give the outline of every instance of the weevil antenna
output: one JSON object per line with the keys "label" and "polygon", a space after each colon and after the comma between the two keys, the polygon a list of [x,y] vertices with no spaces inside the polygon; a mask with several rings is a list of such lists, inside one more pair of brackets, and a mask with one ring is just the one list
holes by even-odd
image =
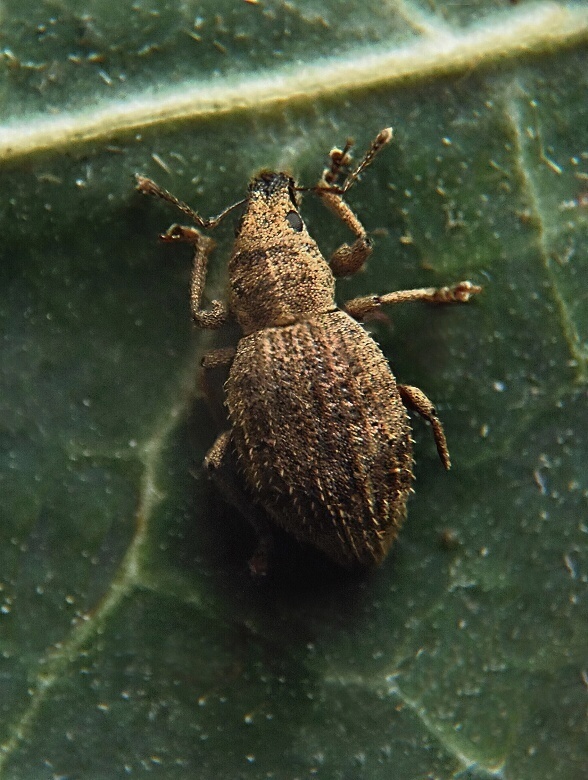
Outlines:
{"label": "weevil antenna", "polygon": [[367,151],[359,165],[346,177],[341,188],[343,194],[348,191],[350,187],[354,184],[361,174],[372,162],[375,157],[381,150],[385,146],[389,143],[393,136],[393,131],[391,126],[382,130],[376,137]]}
{"label": "weevil antenna", "polygon": [[382,130],[376,137],[355,169],[349,173],[341,185],[336,184],[342,169],[350,164],[351,160],[350,150],[353,144],[353,139],[348,139],[343,149],[333,148],[330,153],[331,165],[324,170],[320,182],[315,187],[295,187],[295,191],[307,191],[318,192],[326,190],[336,195],[344,195],[357,180],[363,172],[372,162],[381,149],[389,143],[393,136],[393,129],[389,127]]}
{"label": "weevil antenna", "polygon": [[141,193],[157,197],[171,204],[183,213],[192,219],[197,226],[203,229],[208,229],[215,228],[224,218],[227,214],[237,207],[245,203],[245,199],[233,204],[225,209],[215,217],[206,219],[203,218],[189,206],[185,203],[177,198],[168,191],[158,185],[153,180],[136,173],[137,184],[136,189]]}

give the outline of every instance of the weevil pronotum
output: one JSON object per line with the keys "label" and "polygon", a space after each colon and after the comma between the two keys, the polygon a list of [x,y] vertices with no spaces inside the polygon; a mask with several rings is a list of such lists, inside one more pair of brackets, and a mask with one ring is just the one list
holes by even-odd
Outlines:
{"label": "weevil pronotum", "polygon": [[[439,457],[447,470],[451,465],[443,428],[432,403],[419,388],[397,383],[382,352],[358,321],[385,305],[411,301],[438,303],[465,302],[482,289],[466,280],[450,287],[405,290],[353,299],[340,308],[335,302],[335,277],[352,275],[360,270],[373,249],[366,231],[343,197],[393,135],[388,127],[378,134],[359,165],[349,172],[351,143],[330,152],[330,164],[314,188],[300,188],[288,173],[263,171],[252,180],[244,200],[207,220],[149,179],[137,175],[139,191],[167,200],[192,219],[197,228],[173,225],[161,239],[192,244],[194,253],[191,289],[192,317],[199,328],[218,328],[234,316],[244,332],[235,349],[214,350],[204,355],[203,366],[212,367],[231,363],[225,390],[230,428],[218,436],[204,462],[229,499],[240,507],[256,527],[261,541],[250,565],[258,573],[265,571],[272,522],[345,567],[377,565],[384,559],[404,518],[413,479],[413,443],[407,408],[415,411],[431,423]],[[215,227],[230,210],[245,204],[228,267],[229,277],[228,305],[214,299],[207,309],[202,304],[208,258],[215,243],[200,230]],[[299,214],[299,190],[312,190],[355,236],[353,243],[340,246],[327,263]]]}

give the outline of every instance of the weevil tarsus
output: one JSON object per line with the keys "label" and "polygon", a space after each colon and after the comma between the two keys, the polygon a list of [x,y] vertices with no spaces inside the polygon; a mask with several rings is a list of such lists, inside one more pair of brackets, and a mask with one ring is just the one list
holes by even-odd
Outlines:
{"label": "weevil tarsus", "polygon": [[321,180],[324,184],[330,187],[335,187],[343,169],[348,167],[351,162],[352,158],[350,151],[353,145],[353,139],[348,139],[343,149],[340,149],[336,147],[332,149],[329,155],[330,159],[330,166],[324,170]]}
{"label": "weevil tarsus", "polygon": [[393,131],[390,126],[382,130],[372,142],[358,165],[348,173],[342,184],[338,186],[337,182],[342,173],[343,169],[348,168],[352,160],[350,151],[354,144],[353,139],[348,139],[343,149],[333,148],[330,153],[330,166],[324,170],[320,181],[316,188],[326,188],[344,195],[357,180],[361,174],[373,161],[376,155],[389,143],[393,136]]}

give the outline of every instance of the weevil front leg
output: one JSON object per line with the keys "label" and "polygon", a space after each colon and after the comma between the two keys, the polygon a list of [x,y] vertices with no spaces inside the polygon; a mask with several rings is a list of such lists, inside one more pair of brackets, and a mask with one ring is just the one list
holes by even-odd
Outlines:
{"label": "weevil front leg", "polygon": [[[183,227],[174,223],[160,239],[169,242],[177,241],[191,244],[194,248],[193,265],[191,283],[191,306],[193,319],[198,327],[210,329],[218,328],[225,323],[228,317],[228,309],[221,301],[212,300],[210,310],[202,309],[202,300],[206,276],[208,256],[216,244],[195,228]],[[137,190],[146,195],[154,196],[171,204],[184,214],[192,219],[199,228],[205,229],[214,228],[223,220],[226,215],[244,201],[232,204],[215,217],[207,219],[203,218],[188,205],[147,177],[136,174]]]}
{"label": "weevil front leg", "polygon": [[438,454],[445,468],[449,471],[451,464],[447,443],[443,427],[433,404],[423,391],[416,387],[408,385],[397,385],[402,400],[406,407],[416,412],[431,423]]}
{"label": "weevil front leg", "polygon": [[344,308],[347,313],[357,320],[361,320],[368,314],[380,308],[381,306],[406,302],[420,301],[437,304],[460,303],[468,302],[472,296],[481,292],[483,288],[468,281],[463,281],[453,286],[437,288],[421,288],[391,292],[386,294],[365,296],[353,299],[345,303]]}
{"label": "weevil front leg", "polygon": [[273,549],[273,536],[269,522],[263,519],[260,512],[256,512],[256,507],[251,498],[243,488],[241,479],[237,467],[237,460],[232,438],[231,431],[225,431],[219,435],[205,457],[204,466],[209,473],[227,502],[234,506],[251,524],[257,536],[257,546],[248,563],[251,573],[256,576],[262,576],[267,573],[268,561]]}
{"label": "weevil front leg", "polygon": [[349,276],[358,272],[363,266],[372,252],[372,243],[365,229],[355,214],[339,193],[331,191],[327,188],[321,189],[319,185],[316,191],[321,199],[330,210],[341,219],[357,238],[351,245],[346,243],[342,244],[333,254],[329,260],[329,264],[333,273],[336,277]]}
{"label": "weevil front leg", "polygon": [[351,245],[344,243],[333,254],[330,260],[330,266],[335,276],[347,276],[355,274],[362,268],[372,251],[372,243],[365,229],[349,205],[343,200],[343,196],[357,179],[361,173],[372,161],[375,156],[392,138],[392,128],[384,128],[374,140],[360,163],[346,178],[341,186],[336,185],[343,168],[347,166],[351,160],[349,153],[352,144],[349,140],[343,150],[333,149],[330,154],[331,166],[324,171],[315,191],[328,208],[345,224],[357,238]]}
{"label": "weevil front leg", "polygon": [[160,239],[165,242],[178,242],[187,243],[193,246],[193,261],[190,292],[191,310],[194,321],[199,328],[214,329],[221,327],[228,320],[228,311],[226,306],[222,301],[212,300],[209,310],[202,307],[202,299],[205,286],[208,258],[215,245],[214,241],[195,228],[181,226],[174,223]]}

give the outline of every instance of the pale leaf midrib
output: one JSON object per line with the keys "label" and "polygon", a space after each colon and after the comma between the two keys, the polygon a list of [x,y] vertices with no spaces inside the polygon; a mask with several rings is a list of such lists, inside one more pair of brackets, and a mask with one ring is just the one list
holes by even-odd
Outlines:
{"label": "pale leaf midrib", "polygon": [[588,38],[588,7],[578,4],[566,7],[547,1],[517,9],[511,7],[486,19],[483,24],[472,25],[453,34],[441,27],[437,35],[428,34],[415,42],[390,50],[382,47],[356,51],[343,58],[324,59],[304,66],[291,66],[243,78],[211,82],[188,83],[154,94],[151,89],[127,99],[103,103],[96,108],[70,112],[47,118],[43,115],[27,117],[0,127],[0,161],[102,139],[109,139],[154,125],[213,116],[239,111],[254,111],[293,102],[309,102],[341,92],[360,92],[371,87],[400,84],[475,69],[503,59],[556,50]]}

